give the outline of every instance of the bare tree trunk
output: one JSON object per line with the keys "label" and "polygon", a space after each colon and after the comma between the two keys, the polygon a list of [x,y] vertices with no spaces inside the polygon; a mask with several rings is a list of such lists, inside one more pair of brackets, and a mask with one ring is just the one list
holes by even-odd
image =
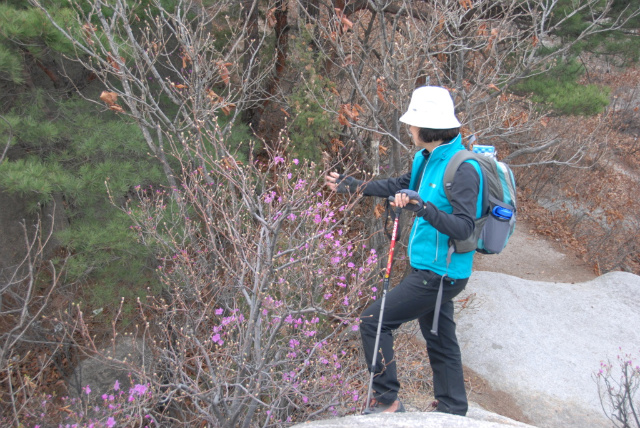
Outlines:
{"label": "bare tree trunk", "polygon": [[[244,49],[245,55],[243,59],[244,73],[250,80],[256,72],[255,70],[258,66],[259,56],[260,38],[258,30],[258,19],[259,15],[258,0],[242,0],[243,9],[243,13],[245,20],[247,29],[244,40]],[[253,131],[257,132],[260,119],[257,105],[248,105],[243,112],[243,121],[248,124]]]}

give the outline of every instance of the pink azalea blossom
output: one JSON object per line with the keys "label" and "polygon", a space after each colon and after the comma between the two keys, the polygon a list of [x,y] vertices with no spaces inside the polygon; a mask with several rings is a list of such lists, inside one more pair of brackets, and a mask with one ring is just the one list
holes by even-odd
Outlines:
{"label": "pink azalea blossom", "polygon": [[147,386],[142,384],[136,384],[133,389],[133,393],[134,392],[141,396],[142,395],[147,391]]}

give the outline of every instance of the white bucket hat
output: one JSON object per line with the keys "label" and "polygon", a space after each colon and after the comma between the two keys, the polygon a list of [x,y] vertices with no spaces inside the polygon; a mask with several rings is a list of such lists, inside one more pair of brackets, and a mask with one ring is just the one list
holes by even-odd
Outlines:
{"label": "white bucket hat", "polygon": [[409,125],[421,128],[440,129],[448,129],[457,128],[461,126],[455,115],[453,101],[449,93],[445,88],[432,86],[424,86],[418,88],[413,92],[408,109],[399,121]]}

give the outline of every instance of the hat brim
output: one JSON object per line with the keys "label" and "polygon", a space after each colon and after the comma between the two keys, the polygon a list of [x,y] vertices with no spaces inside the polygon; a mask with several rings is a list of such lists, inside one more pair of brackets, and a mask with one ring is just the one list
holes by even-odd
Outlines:
{"label": "hat brim", "polygon": [[431,115],[423,112],[408,111],[400,117],[399,121],[403,123],[421,128],[438,129],[452,129],[461,127],[461,123],[454,116],[448,115],[444,115],[438,112],[433,112]]}

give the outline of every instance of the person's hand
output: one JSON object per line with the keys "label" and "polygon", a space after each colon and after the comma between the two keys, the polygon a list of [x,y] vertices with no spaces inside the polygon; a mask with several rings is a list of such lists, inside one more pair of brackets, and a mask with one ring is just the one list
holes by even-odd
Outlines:
{"label": "person's hand", "polygon": [[325,176],[325,184],[330,190],[335,191],[336,191],[338,185],[337,182],[339,180],[340,176],[337,172],[330,172],[329,174]]}
{"label": "person's hand", "polygon": [[325,176],[325,183],[330,189],[339,193],[356,193],[363,182],[350,176],[346,176],[339,174],[335,172],[332,172]]}
{"label": "person's hand", "polygon": [[391,203],[392,206],[405,209],[414,212],[418,214],[423,211],[424,207],[424,202],[421,198],[417,192],[409,189],[404,189],[396,193],[394,197],[394,202]]}

